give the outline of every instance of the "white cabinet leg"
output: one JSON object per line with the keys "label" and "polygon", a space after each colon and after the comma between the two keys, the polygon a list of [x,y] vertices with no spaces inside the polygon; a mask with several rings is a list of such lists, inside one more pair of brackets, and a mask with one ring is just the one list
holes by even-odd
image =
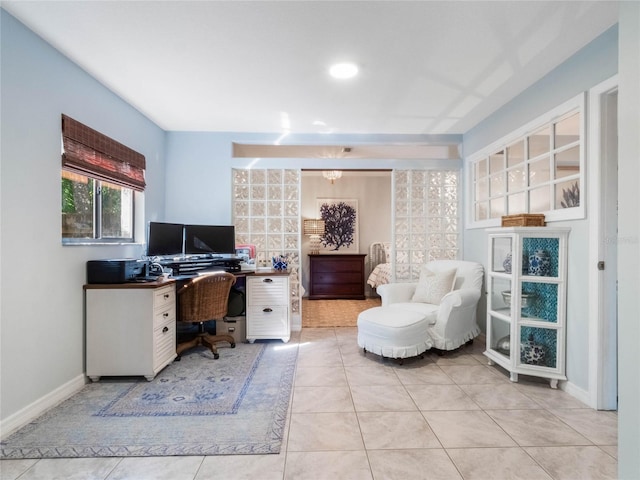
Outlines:
{"label": "white cabinet leg", "polygon": [[557,389],[558,381],[558,379],[551,379],[550,382],[550,387],[553,389]]}
{"label": "white cabinet leg", "polygon": [[513,382],[518,382],[518,374],[514,372],[511,372],[510,375],[510,381]]}

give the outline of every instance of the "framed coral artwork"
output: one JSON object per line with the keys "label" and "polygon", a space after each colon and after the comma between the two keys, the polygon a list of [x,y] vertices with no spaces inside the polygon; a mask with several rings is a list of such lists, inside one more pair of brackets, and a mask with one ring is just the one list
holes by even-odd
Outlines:
{"label": "framed coral artwork", "polygon": [[358,224],[358,199],[327,198],[317,198],[317,205],[319,216],[325,223],[325,232],[321,239],[320,254],[355,254],[359,253]]}

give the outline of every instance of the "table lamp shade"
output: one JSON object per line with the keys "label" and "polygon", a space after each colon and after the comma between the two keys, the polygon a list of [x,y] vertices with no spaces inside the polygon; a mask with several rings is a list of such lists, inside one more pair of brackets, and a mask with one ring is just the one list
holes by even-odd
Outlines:
{"label": "table lamp shade", "polygon": [[303,233],[306,235],[318,235],[322,236],[325,232],[325,224],[323,220],[319,219],[305,219],[303,225]]}
{"label": "table lamp shade", "polygon": [[321,219],[305,219],[303,223],[303,233],[310,236],[310,254],[315,255],[319,254],[320,243],[321,239],[320,237],[325,234],[325,222]]}

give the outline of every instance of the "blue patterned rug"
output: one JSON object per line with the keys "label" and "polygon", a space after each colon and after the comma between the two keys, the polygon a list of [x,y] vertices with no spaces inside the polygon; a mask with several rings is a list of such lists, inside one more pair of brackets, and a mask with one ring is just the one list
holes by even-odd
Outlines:
{"label": "blue patterned rug", "polygon": [[298,348],[295,342],[284,344],[280,340],[238,344],[234,349],[220,347],[220,358],[216,361],[207,349],[195,349],[184,353],[181,361],[172,363],[151,382],[138,378],[103,378],[100,382],[88,384],[83,390],[2,441],[0,458],[46,458],[69,457],[207,455],[279,453],[285,426]]}

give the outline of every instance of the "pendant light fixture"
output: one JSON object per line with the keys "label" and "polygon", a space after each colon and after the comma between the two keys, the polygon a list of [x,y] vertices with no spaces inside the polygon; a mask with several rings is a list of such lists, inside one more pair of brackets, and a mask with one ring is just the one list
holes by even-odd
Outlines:
{"label": "pendant light fixture", "polygon": [[342,171],[340,170],[329,170],[327,171],[323,171],[322,173],[324,178],[328,180],[330,180],[331,184],[334,184],[335,180],[336,180],[342,177]]}

